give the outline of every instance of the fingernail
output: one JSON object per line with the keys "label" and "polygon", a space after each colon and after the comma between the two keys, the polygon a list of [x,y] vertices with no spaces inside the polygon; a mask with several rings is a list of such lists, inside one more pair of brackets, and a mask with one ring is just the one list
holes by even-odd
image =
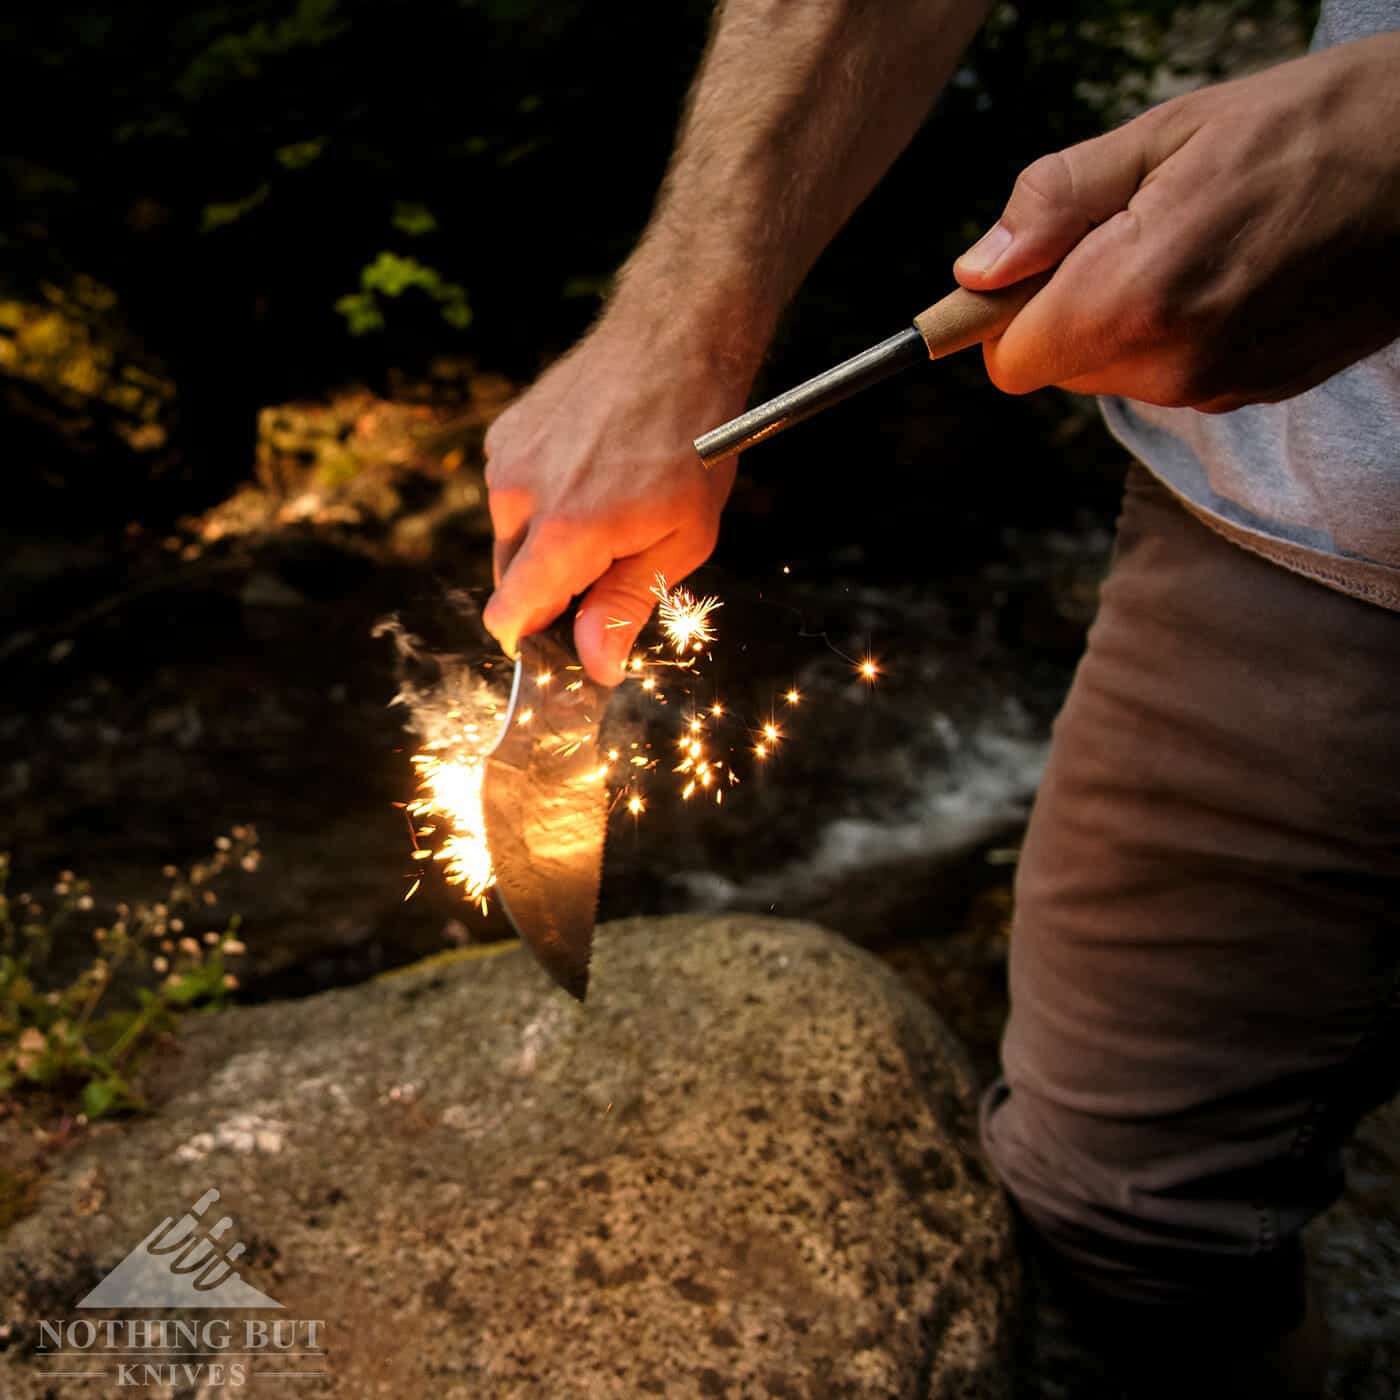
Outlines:
{"label": "fingernail", "polygon": [[516,638],[503,628],[498,631],[492,624],[489,614],[483,616],[483,623],[488,631],[495,639],[504,654],[510,659],[514,659],[517,651]]}
{"label": "fingernail", "polygon": [[989,273],[1011,245],[1013,238],[1012,231],[999,221],[976,243],[962,255],[958,262],[965,271],[980,275]]}

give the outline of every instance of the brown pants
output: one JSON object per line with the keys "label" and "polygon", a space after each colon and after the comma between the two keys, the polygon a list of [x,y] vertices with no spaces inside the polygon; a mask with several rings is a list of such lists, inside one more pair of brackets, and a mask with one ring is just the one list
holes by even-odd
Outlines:
{"label": "brown pants", "polygon": [[1036,1230],[1088,1290],[1164,1319],[1163,1307],[1270,1333],[1288,1329],[1302,1312],[1300,1229],[1340,1192],[1340,1148],[1361,1115],[1400,1089],[1400,616],[1289,573],[1216,536],[1139,467],[1129,477],[1114,563],[1081,665],[1060,718],[1019,867],[1010,967],[1012,1010],[1003,1045],[1003,1074],[983,1101],[983,1140],[1003,1180]]}

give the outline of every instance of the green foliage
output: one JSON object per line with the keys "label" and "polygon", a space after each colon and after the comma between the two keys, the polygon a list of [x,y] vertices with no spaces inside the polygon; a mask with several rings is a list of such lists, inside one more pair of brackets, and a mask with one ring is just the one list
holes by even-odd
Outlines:
{"label": "green foliage", "polygon": [[273,153],[278,163],[288,170],[298,170],[310,165],[321,156],[325,143],[318,140],[307,140],[292,143],[278,148]]}
{"label": "green foliage", "polygon": [[183,97],[194,98],[213,90],[257,78],[265,66],[301,49],[318,49],[341,35],[347,20],[339,14],[340,0],[298,0],[295,12],[277,21],[260,20],[245,30],[222,34],[194,55],[175,86]]}
{"label": "green foliage", "polygon": [[[250,871],[258,865],[257,835],[250,826],[218,839],[213,855],[183,871],[167,866],[168,892],[160,902],[117,903],[104,923],[88,882],[65,870],[54,883],[51,910],[26,893],[8,898],[9,857],[0,852],[0,1100],[43,1092],[93,1119],[142,1106],[130,1077],[132,1069],[159,1037],[176,1029],[180,1012],[222,1006],[238,983],[228,964],[246,950],[237,937],[238,916],[197,938],[190,929],[218,902],[212,884],[231,865]],[[53,970],[58,940],[84,935],[91,940],[93,952],[77,974],[63,976]]]}
{"label": "green foliage", "polygon": [[581,304],[561,294],[571,279],[607,277],[644,217],[703,38],[710,0],[621,8],[600,25],[595,7],[573,0],[269,0],[161,0],[133,9],[80,0],[76,7],[0,19],[12,80],[0,89],[0,116],[22,139],[16,156],[0,155],[0,295],[29,298],[43,279],[61,286],[76,268],[116,290],[129,328],[182,382],[223,372],[259,403],[311,393],[355,368],[381,369],[463,346],[468,331],[505,350],[516,344],[536,353],[550,321],[577,323]]}
{"label": "green foliage", "polygon": [[340,297],[334,306],[346,318],[351,334],[360,335],[383,328],[386,323],[381,298],[397,298],[410,289],[420,289],[437,304],[443,320],[454,328],[463,329],[471,322],[471,311],[466,299],[465,289],[459,284],[447,281],[439,272],[414,258],[382,250],[375,259],[360,271],[360,291]]}
{"label": "green foliage", "polygon": [[260,206],[267,199],[271,188],[265,182],[243,198],[228,202],[208,204],[203,208],[200,227],[202,232],[210,232],[237,221]]}
{"label": "green foliage", "polygon": [[0,373],[45,385],[58,400],[93,411],[99,407],[118,421],[120,430],[132,445],[159,445],[159,415],[175,388],[137,363],[133,347],[124,343],[113,319],[117,299],[111,289],[82,276],[75,276],[66,288],[44,283],[33,302],[0,301]]}
{"label": "green foliage", "polygon": [[[611,7],[601,23],[598,7],[580,0],[160,0],[141,6],[78,4],[0,13],[8,79],[0,90],[0,119],[15,149],[0,158],[0,297],[34,299],[41,284],[66,288],[79,273],[115,291],[128,332],[179,383],[193,414],[228,401],[229,411],[313,394],[351,374],[379,376],[466,348],[508,372],[527,372],[584,326],[650,210],[713,10],[713,0]],[[1152,95],[1154,79],[1171,68],[1181,19],[1209,7],[1223,35],[1240,21],[1307,16],[1308,0],[1230,0],[1200,8],[1159,0],[1067,0],[1055,5],[999,4],[922,134],[819,265],[799,312],[813,357],[865,342],[888,308],[924,305],[946,281],[948,261],[996,213],[1019,169],[1039,154],[1089,137]],[[754,82],[764,82],[766,56],[754,54]],[[1210,55],[1191,61],[1209,77]]]}
{"label": "green foliage", "polygon": [[430,209],[420,203],[406,202],[399,202],[395,205],[392,221],[394,227],[410,236],[415,237],[436,231],[438,224]]}

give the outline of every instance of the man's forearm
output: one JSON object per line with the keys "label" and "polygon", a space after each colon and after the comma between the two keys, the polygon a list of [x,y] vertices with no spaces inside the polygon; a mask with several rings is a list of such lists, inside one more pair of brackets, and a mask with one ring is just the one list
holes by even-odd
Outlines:
{"label": "man's forearm", "polygon": [[494,423],[486,437],[487,477],[499,583],[485,611],[486,626],[511,655],[520,637],[546,624],[581,595],[573,627],[580,660],[594,679],[609,686],[622,679],[638,633],[653,606],[655,578],[681,579],[710,555],[735,471],[734,458],[705,468],[691,445],[696,434],[740,411],[783,306],[817,255],[911,137],[985,11],[988,0],[723,0],[655,214],[595,329]]}
{"label": "man's forearm", "polygon": [[651,318],[662,318],[705,340],[704,352],[745,372],[762,356],[781,310],[826,244],[910,140],[991,4],[985,0],[722,0],[654,216],[619,278],[613,306]]}

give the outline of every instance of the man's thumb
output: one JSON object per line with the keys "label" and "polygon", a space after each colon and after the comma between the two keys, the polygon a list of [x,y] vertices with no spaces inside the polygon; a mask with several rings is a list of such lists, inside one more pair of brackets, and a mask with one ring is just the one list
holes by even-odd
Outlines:
{"label": "man's thumb", "polygon": [[1135,121],[1110,133],[1038,159],[1021,173],[998,223],[954,263],[954,275],[961,284],[975,291],[1009,285],[1058,264],[1089,231],[1127,206],[1149,167],[1146,146],[1147,132]]}
{"label": "man's thumb", "polygon": [[602,684],[615,685],[623,679],[637,637],[649,618],[656,600],[649,591],[659,566],[652,562],[653,550],[641,555],[616,561],[590,589],[578,608],[575,623],[575,641],[579,657],[589,675]]}

